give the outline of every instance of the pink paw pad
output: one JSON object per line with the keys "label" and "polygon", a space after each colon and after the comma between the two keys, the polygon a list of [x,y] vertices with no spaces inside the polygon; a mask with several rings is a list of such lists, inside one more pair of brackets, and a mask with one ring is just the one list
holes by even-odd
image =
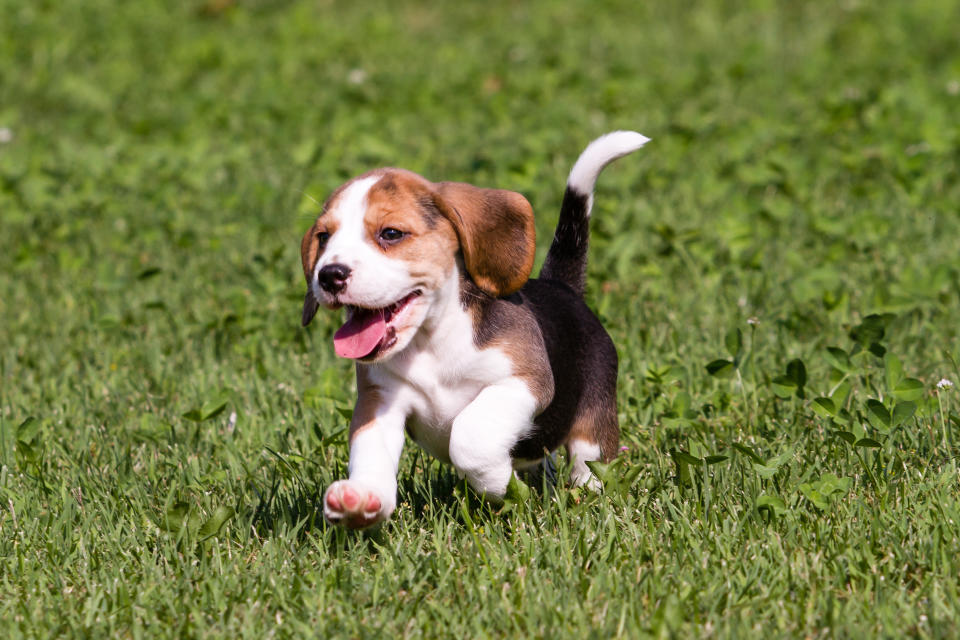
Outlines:
{"label": "pink paw pad", "polygon": [[378,496],[369,491],[353,487],[346,481],[339,481],[328,489],[324,499],[326,517],[333,522],[344,524],[351,528],[362,528],[377,523],[381,518],[381,510],[382,504]]}

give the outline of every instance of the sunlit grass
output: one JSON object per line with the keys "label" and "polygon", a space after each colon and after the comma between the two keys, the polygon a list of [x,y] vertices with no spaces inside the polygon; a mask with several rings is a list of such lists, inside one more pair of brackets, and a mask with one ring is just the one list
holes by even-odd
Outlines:
{"label": "sunlit grass", "polygon": [[[958,483],[960,262],[960,56],[957,3],[666,3],[606,2],[439,4],[300,2],[0,2],[0,297],[0,635],[7,637],[388,637],[887,636],[952,637],[958,629]],[[496,512],[465,491],[453,473],[410,445],[401,461],[399,505],[392,522],[368,536],[329,528],[317,508],[323,488],[346,471],[346,423],[354,396],[351,366],[332,355],[333,313],[301,330],[299,240],[326,194],[349,177],[381,165],[403,166],[430,177],[520,190],[535,204],[541,261],[555,223],[566,172],[588,140],[618,127],[639,130],[653,142],[605,172],[597,188],[587,295],[619,348],[622,456],[597,470],[607,488],[600,497],[561,486]]]}

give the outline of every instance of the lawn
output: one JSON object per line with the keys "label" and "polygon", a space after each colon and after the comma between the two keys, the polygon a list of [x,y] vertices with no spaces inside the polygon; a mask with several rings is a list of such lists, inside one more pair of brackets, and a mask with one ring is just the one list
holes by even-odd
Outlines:
{"label": "lawn", "polygon": [[[807,2],[445,2],[0,0],[0,637],[243,638],[290,637],[955,637],[960,631],[960,116],[960,6],[954,0]],[[401,462],[398,510],[381,530],[362,535],[327,526],[318,510],[323,488],[346,472],[346,425],[355,395],[351,364],[332,354],[338,314],[322,312],[308,329],[301,328],[300,238],[330,191],[349,177],[379,166],[403,166],[429,177],[520,190],[538,215],[538,265],[549,244],[567,172],[584,144],[607,130],[636,129],[653,140],[601,176],[595,206],[587,298],[619,346],[622,456],[597,472],[606,482],[600,496],[561,485],[497,510],[481,503],[444,467],[408,445]]]}

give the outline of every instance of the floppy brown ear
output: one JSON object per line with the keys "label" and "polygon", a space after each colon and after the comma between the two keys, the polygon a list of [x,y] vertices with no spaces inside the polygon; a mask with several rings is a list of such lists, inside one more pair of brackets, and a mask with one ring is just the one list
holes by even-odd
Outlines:
{"label": "floppy brown ear", "polygon": [[302,265],[307,284],[307,289],[304,302],[302,314],[302,326],[307,326],[311,321],[318,310],[319,304],[312,293],[311,286],[311,280],[313,276],[313,271],[319,256],[319,242],[313,225],[303,237],[301,244],[301,257]]}
{"label": "floppy brown ear", "polygon": [[532,206],[521,194],[511,191],[479,188],[465,183],[442,182],[435,184],[437,206],[454,227],[458,236],[467,271],[477,286],[494,297],[506,296],[520,289],[529,278],[535,257],[535,230]]}

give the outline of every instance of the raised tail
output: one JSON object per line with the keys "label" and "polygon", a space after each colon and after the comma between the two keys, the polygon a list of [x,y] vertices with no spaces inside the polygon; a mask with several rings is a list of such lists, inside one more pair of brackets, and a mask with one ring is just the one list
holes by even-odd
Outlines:
{"label": "raised tail", "polygon": [[611,162],[642,147],[649,139],[641,134],[630,131],[614,131],[591,142],[576,161],[569,175],[554,238],[540,273],[540,278],[563,282],[579,295],[584,294],[589,234],[589,220],[593,202],[594,185],[602,169]]}

